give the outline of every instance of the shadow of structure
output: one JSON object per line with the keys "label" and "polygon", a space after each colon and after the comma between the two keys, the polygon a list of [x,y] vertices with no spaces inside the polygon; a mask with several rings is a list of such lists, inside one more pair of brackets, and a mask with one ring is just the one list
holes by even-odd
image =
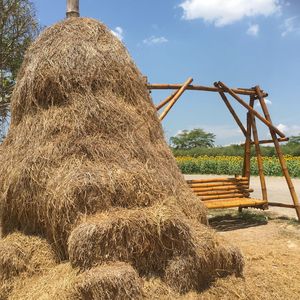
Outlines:
{"label": "shadow of structure", "polygon": [[234,215],[230,214],[215,216],[210,218],[209,221],[210,226],[216,230],[217,231],[231,231],[241,229],[258,226],[265,225],[268,223],[268,219],[266,216],[246,213],[241,213]]}

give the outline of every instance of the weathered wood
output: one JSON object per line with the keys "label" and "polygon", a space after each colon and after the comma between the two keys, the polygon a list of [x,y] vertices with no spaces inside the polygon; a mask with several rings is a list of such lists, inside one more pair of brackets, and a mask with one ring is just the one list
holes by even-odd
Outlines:
{"label": "weathered wood", "polygon": [[158,111],[159,110],[172,100],[174,97],[178,92],[178,90],[176,91],[169,96],[159,104],[156,106],[156,110]]}
{"label": "weathered wood", "polygon": [[176,94],[169,103],[168,105],[159,117],[160,121],[162,121],[171,109],[173,106],[184,92],[189,84],[194,80],[191,78],[189,78],[182,86],[178,91]]}
{"label": "weathered wood", "polygon": [[247,185],[243,186],[231,185],[233,186],[229,186],[213,187],[206,188],[200,187],[191,187],[192,190],[196,192],[214,191],[228,191],[237,189],[241,190],[245,190],[251,192],[253,192],[253,189],[249,189]]}
{"label": "weathered wood", "polygon": [[280,203],[272,202],[268,202],[268,205],[273,207],[277,207],[290,208],[294,208],[295,210],[296,206],[295,205]]}
{"label": "weathered wood", "polygon": [[280,130],[269,121],[260,114],[253,108],[249,105],[242,99],[231,89],[227,87],[224,83],[220,82],[219,82],[217,83],[216,83],[219,87],[223,89],[223,91],[227,92],[234,98],[243,106],[249,111],[253,114],[266,125],[277,133],[279,136],[284,138],[285,136]]}
{"label": "weathered wood", "polygon": [[235,198],[244,198],[244,195],[241,193],[234,193],[230,194],[224,194],[209,196],[201,196],[201,200],[205,201],[210,200],[221,200]]}
{"label": "weathered wood", "polygon": [[67,0],[67,10],[66,14],[67,18],[74,17],[78,17],[80,16],[79,9],[79,0]]}
{"label": "weathered wood", "polygon": [[205,201],[203,202],[205,206],[209,209],[220,209],[224,208],[241,207],[263,207],[266,203],[266,201],[262,200],[255,199],[249,198],[233,198],[235,199],[218,200]]}
{"label": "weathered wood", "polygon": [[233,190],[223,191],[194,191],[194,193],[200,196],[206,196],[225,195],[238,194],[242,194],[247,197],[251,194],[250,193],[248,189],[240,190],[242,189],[231,189]]}
{"label": "weathered wood", "polygon": [[[240,128],[245,137],[247,136],[247,133],[245,128],[235,111],[231,105],[224,92],[219,92],[220,95],[225,104],[232,115],[234,119]],[[216,87],[218,87],[217,85]]]}
{"label": "weathered wood", "polygon": [[[148,84],[147,87],[150,90],[177,90],[183,85],[179,84]],[[196,85],[190,85],[185,89],[189,90],[198,91],[219,92],[222,92],[223,90],[219,88]],[[235,88],[231,89],[237,94],[244,95],[255,95],[256,97],[256,92],[252,89],[244,89]],[[265,97],[269,96],[268,95],[268,94],[263,92]]]}
{"label": "weathered wood", "polygon": [[189,184],[198,183],[203,183],[220,182],[233,182],[242,181],[246,181],[249,179],[246,177],[237,177],[231,178],[225,177],[218,177],[220,178],[216,178],[198,179],[189,180],[185,181]]}
{"label": "weathered wood", "polygon": [[[263,161],[260,148],[258,134],[256,124],[255,116],[252,114],[251,113],[252,129],[253,137],[255,145],[256,156],[258,168],[259,175],[261,186],[263,200],[268,200],[266,184],[263,167]],[[254,105],[254,101],[253,97],[251,97],[250,101],[250,105],[253,109]]]}
{"label": "weathered wood", "polygon": [[245,146],[244,155],[243,174],[243,176],[247,178],[248,182],[248,184],[250,184],[251,168],[251,137],[252,125],[250,112],[248,112],[247,115],[247,130]]}
{"label": "weathered wood", "polygon": [[[272,144],[274,143],[273,140],[260,140],[259,143],[260,145],[265,144]],[[279,143],[280,142],[288,142],[289,140],[289,138],[287,137],[283,138],[279,138],[277,139]],[[252,145],[256,144],[252,141],[251,144]],[[244,144],[240,145],[243,146],[244,146]]]}
{"label": "weathered wood", "polygon": [[[274,144],[277,154],[279,160],[281,165],[282,171],[286,180],[288,186],[290,191],[291,196],[293,200],[293,201],[299,222],[300,220],[300,207],[298,197],[297,195],[292,181],[282,152],[278,141],[277,138],[275,131],[270,129],[270,131]],[[271,122],[271,118],[266,104],[263,96],[260,89],[257,85],[255,88],[263,111],[266,118],[270,122]]]}

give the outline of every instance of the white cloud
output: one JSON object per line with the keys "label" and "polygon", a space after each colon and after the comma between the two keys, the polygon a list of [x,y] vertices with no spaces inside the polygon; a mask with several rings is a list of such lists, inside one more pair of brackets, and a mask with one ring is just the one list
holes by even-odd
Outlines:
{"label": "white cloud", "polygon": [[202,19],[207,22],[212,23],[216,26],[223,26],[228,25],[241,20],[246,17],[265,16],[269,16],[280,12],[281,10],[280,0],[185,0],[179,5],[183,10],[183,18],[187,20]]}
{"label": "white cloud", "polygon": [[298,125],[292,125],[278,124],[280,125],[276,126],[278,129],[288,136],[297,135],[299,135],[300,133],[300,126]]}
{"label": "white cloud", "polygon": [[168,39],[162,36],[163,37],[161,37],[152,36],[148,38],[143,40],[143,43],[149,46],[159,44],[167,43],[168,41]]}
{"label": "white cloud", "polygon": [[286,18],[282,26],[283,31],[281,35],[284,37],[289,34],[291,33],[295,33],[300,34],[300,17],[296,16],[293,16],[295,17]]}
{"label": "white cloud", "polygon": [[[272,105],[272,101],[268,99],[265,99],[265,103],[268,105]],[[261,107],[260,102],[258,101],[255,106],[257,107]]]}
{"label": "white cloud", "polygon": [[250,25],[247,31],[247,34],[253,36],[257,36],[259,32],[260,28],[258,24],[252,24],[254,25]]}
{"label": "white cloud", "polygon": [[119,27],[117,27],[113,30],[111,30],[112,34],[116,36],[119,40],[123,41],[124,37],[124,32],[123,28],[118,26]]}

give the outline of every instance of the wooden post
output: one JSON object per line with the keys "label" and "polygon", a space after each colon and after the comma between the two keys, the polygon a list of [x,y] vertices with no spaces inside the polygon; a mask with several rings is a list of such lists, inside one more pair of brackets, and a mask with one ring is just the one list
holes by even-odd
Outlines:
{"label": "wooden post", "polygon": [[79,9],[79,0],[67,0],[67,12],[66,14],[67,18],[74,17],[78,17],[80,16]]}
{"label": "wooden post", "polygon": [[228,100],[224,92],[219,92],[220,95],[228,109],[237,123],[243,133],[246,138],[247,134],[246,130],[244,126],[240,120],[238,116]]}
{"label": "wooden post", "polygon": [[[262,157],[261,152],[258,135],[255,118],[253,114],[251,114],[251,122],[253,134],[254,143],[255,145],[256,155],[258,167],[259,175],[261,186],[263,200],[269,201],[268,200],[267,191],[264,173],[263,168],[263,161]],[[253,107],[254,107],[254,99],[252,95],[250,98],[250,106]]]}
{"label": "wooden post", "polygon": [[[266,125],[274,131],[281,137],[285,137],[285,136],[281,131],[265,118],[249,105],[238,96],[234,91],[227,87],[224,83],[220,82],[218,82],[217,85],[224,89],[225,92],[227,92],[234,98],[243,106],[247,109],[259,119]],[[261,91],[260,92],[261,94]]]}
{"label": "wooden post", "polygon": [[158,111],[159,110],[164,106],[171,101],[178,92],[178,90],[176,91],[169,96],[159,104],[156,106],[156,110]]}
{"label": "wooden post", "polygon": [[191,78],[189,78],[182,86],[178,91],[171,101],[170,101],[168,105],[160,116],[159,118],[161,122],[162,121],[171,109],[173,106],[184,92],[189,84],[194,80]]}
{"label": "wooden post", "polygon": [[248,178],[248,186],[250,185],[251,167],[251,127],[252,129],[251,121],[251,117],[249,111],[247,114],[247,130],[246,141],[244,147],[245,147],[244,154],[244,161],[243,172],[242,176]]}
{"label": "wooden post", "polygon": [[[295,189],[288,171],[287,165],[280,147],[275,131],[270,128],[270,133],[274,142],[274,144],[277,154],[279,160],[281,165],[282,171],[288,185],[292,199],[294,204],[298,219],[300,222],[300,207],[298,197],[296,193]],[[259,86],[256,86],[255,89],[261,105],[263,111],[266,118],[269,122],[272,122],[271,119],[267,106],[263,97],[260,89]]]}

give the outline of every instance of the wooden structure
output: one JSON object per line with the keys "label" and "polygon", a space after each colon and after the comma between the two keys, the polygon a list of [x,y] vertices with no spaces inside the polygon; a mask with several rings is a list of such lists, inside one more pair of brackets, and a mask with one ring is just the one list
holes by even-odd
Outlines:
{"label": "wooden structure", "polygon": [[[300,222],[300,207],[298,198],[293,184],[287,168],[286,162],[280,147],[280,143],[289,140],[272,122],[266,103],[265,99],[268,95],[258,86],[249,89],[245,88],[230,88],[222,82],[216,82],[213,87],[195,85],[191,85],[193,79],[189,78],[182,84],[147,84],[149,90],[176,90],[157,106],[157,111],[164,108],[159,117],[161,121],[164,119],[183,93],[188,90],[213,92],[218,93],[242,132],[245,138],[244,150],[244,159],[242,176],[233,178],[220,178],[200,180],[191,180],[187,181],[192,190],[202,199],[208,208],[218,208],[239,207],[239,209],[246,207],[252,207],[266,209],[271,206],[294,208]],[[294,204],[288,204],[269,202],[263,167],[263,160],[260,147],[261,144],[270,144],[274,144],[278,158]],[[249,187],[251,174],[250,170],[251,148],[254,144],[262,193],[262,199],[256,199],[250,198],[250,193],[254,191]],[[235,111],[229,100],[228,95],[246,109],[246,127]],[[259,140],[256,121],[259,120],[268,127],[271,136],[270,140]],[[255,108],[255,102],[259,102],[263,114],[259,113]],[[247,96],[248,102],[241,98]]]}
{"label": "wooden structure", "polygon": [[80,16],[79,9],[79,0],[67,0],[67,10],[66,14],[67,18],[74,17],[78,17]]}

